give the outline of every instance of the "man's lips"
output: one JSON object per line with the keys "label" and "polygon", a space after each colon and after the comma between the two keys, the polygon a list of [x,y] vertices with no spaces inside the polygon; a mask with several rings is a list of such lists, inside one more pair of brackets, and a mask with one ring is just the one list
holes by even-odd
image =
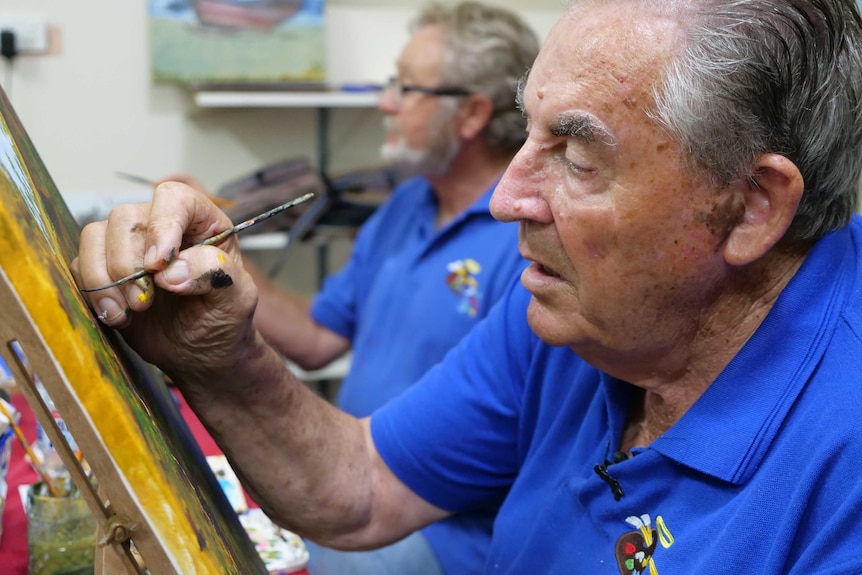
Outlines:
{"label": "man's lips", "polygon": [[542,261],[541,259],[530,253],[522,247],[522,257],[531,262],[534,270],[542,274],[558,279],[562,279],[560,273],[554,268]]}
{"label": "man's lips", "polygon": [[524,270],[521,276],[522,284],[529,290],[534,292],[538,291],[542,291],[561,281],[561,277],[557,272],[541,263],[532,260],[531,265],[527,266]]}
{"label": "man's lips", "polygon": [[544,274],[548,275],[557,279],[562,279],[560,275],[557,272],[541,263],[535,262],[538,267]]}

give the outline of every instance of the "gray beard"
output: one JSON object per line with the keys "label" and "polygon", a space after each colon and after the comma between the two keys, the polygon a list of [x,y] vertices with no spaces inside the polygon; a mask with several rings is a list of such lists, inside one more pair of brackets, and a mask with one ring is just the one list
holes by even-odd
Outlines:
{"label": "gray beard", "polygon": [[402,138],[396,144],[384,144],[380,149],[381,156],[385,162],[393,164],[400,170],[409,175],[435,176],[445,174],[451,166],[452,162],[460,150],[460,143],[456,140],[451,140],[448,145],[440,149],[428,148],[418,149],[408,147]]}
{"label": "gray beard", "polygon": [[[460,151],[461,143],[453,133],[452,127],[454,116],[454,111],[444,110],[432,120],[431,125],[436,127],[429,127],[430,143],[424,148],[412,148],[408,146],[400,133],[396,143],[385,143],[381,146],[380,153],[383,160],[394,165],[407,175],[437,176],[446,174],[449,170],[454,159]],[[391,129],[391,119],[385,118],[384,125],[387,130]],[[436,128],[441,125],[443,129]]]}

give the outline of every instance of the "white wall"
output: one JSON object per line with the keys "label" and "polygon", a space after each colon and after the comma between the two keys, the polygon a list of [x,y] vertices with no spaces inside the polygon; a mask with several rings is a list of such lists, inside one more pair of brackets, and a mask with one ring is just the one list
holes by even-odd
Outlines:
{"label": "white wall", "polygon": [[[93,210],[106,211],[111,204],[148,197],[148,189],[118,179],[114,172],[123,171],[157,178],[179,170],[193,173],[211,188],[269,162],[301,154],[316,155],[315,112],[303,109],[197,109],[188,90],[173,84],[155,84],[150,80],[147,1],[121,0],[0,0],[0,17],[14,15],[46,17],[53,33],[53,54],[17,57],[12,68],[0,70],[0,80],[55,182],[76,215]],[[392,73],[392,63],[407,37],[407,22],[422,3],[418,0],[327,0],[327,67],[330,84],[383,80]],[[382,133],[377,112],[367,109],[341,109],[331,112],[331,169],[337,171],[375,164]],[[564,0],[490,0],[522,12],[543,38],[564,7]]]}

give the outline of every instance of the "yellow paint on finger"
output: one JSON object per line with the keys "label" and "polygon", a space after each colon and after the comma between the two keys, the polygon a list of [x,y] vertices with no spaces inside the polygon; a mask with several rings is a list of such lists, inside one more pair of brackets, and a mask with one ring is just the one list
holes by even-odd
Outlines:
{"label": "yellow paint on finger", "polygon": [[137,296],[138,301],[143,304],[146,304],[151,298],[153,294],[153,284],[149,276],[145,276],[135,280],[135,284],[143,291]]}

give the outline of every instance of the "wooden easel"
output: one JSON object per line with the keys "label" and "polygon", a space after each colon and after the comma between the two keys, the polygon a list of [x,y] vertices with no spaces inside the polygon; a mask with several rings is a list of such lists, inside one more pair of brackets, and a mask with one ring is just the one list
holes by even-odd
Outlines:
{"label": "wooden easel", "polygon": [[[106,574],[128,573],[138,575],[149,573],[185,575],[189,572],[176,557],[178,553],[185,553],[186,549],[177,550],[173,545],[174,537],[165,537],[163,526],[155,525],[135,494],[134,486],[128,483],[128,469],[123,469],[111,454],[108,443],[94,427],[92,417],[80,400],[55,358],[45,344],[13,289],[4,270],[0,269],[0,340],[4,343],[3,356],[21,390],[72,476],[73,480],[96,518],[99,529],[96,572]],[[35,375],[41,381],[73,435],[99,483],[98,489],[86,473],[35,386]],[[266,573],[265,568],[249,542],[248,548],[232,551],[238,556],[229,561],[242,565],[241,573]],[[237,520],[231,512],[217,518],[224,523],[221,529],[228,530],[230,519]],[[195,573],[221,573],[221,569],[212,572],[202,565],[195,565]],[[212,548],[225,547],[219,542],[210,542]],[[220,564],[225,558],[218,558],[214,564]]]}
{"label": "wooden easel", "polygon": [[[0,91],[0,138],[6,144],[0,158],[0,353],[95,517],[101,533],[98,572],[113,575],[119,573],[165,575],[267,574],[266,568],[216,480],[166,388],[154,371],[126,347],[117,333],[102,327],[81,296],[68,268],[77,251],[78,228],[1,88]],[[97,489],[82,468],[33,383],[38,376],[99,484]]]}
{"label": "wooden easel", "polygon": [[[144,575],[144,570],[131,553],[130,540],[132,532],[139,529],[137,522],[116,512],[115,508],[102,496],[86,474],[38,391],[35,382],[35,374],[39,377],[54,402],[68,424],[73,420],[82,420],[83,413],[70,394],[64,393],[61,373],[39,337],[37,332],[12,288],[4,271],[0,270],[0,329],[0,338],[4,345],[4,359],[21,391],[70,472],[73,480],[96,518],[102,536],[110,531],[116,534],[106,540],[99,553],[103,561],[107,558],[112,562],[110,573],[124,572]],[[108,556],[106,546],[116,549]],[[31,365],[39,365],[38,374],[32,369]],[[117,560],[122,567],[122,571],[117,570]],[[101,475],[108,476],[110,470],[105,470]],[[81,428],[80,421],[74,427]]]}

